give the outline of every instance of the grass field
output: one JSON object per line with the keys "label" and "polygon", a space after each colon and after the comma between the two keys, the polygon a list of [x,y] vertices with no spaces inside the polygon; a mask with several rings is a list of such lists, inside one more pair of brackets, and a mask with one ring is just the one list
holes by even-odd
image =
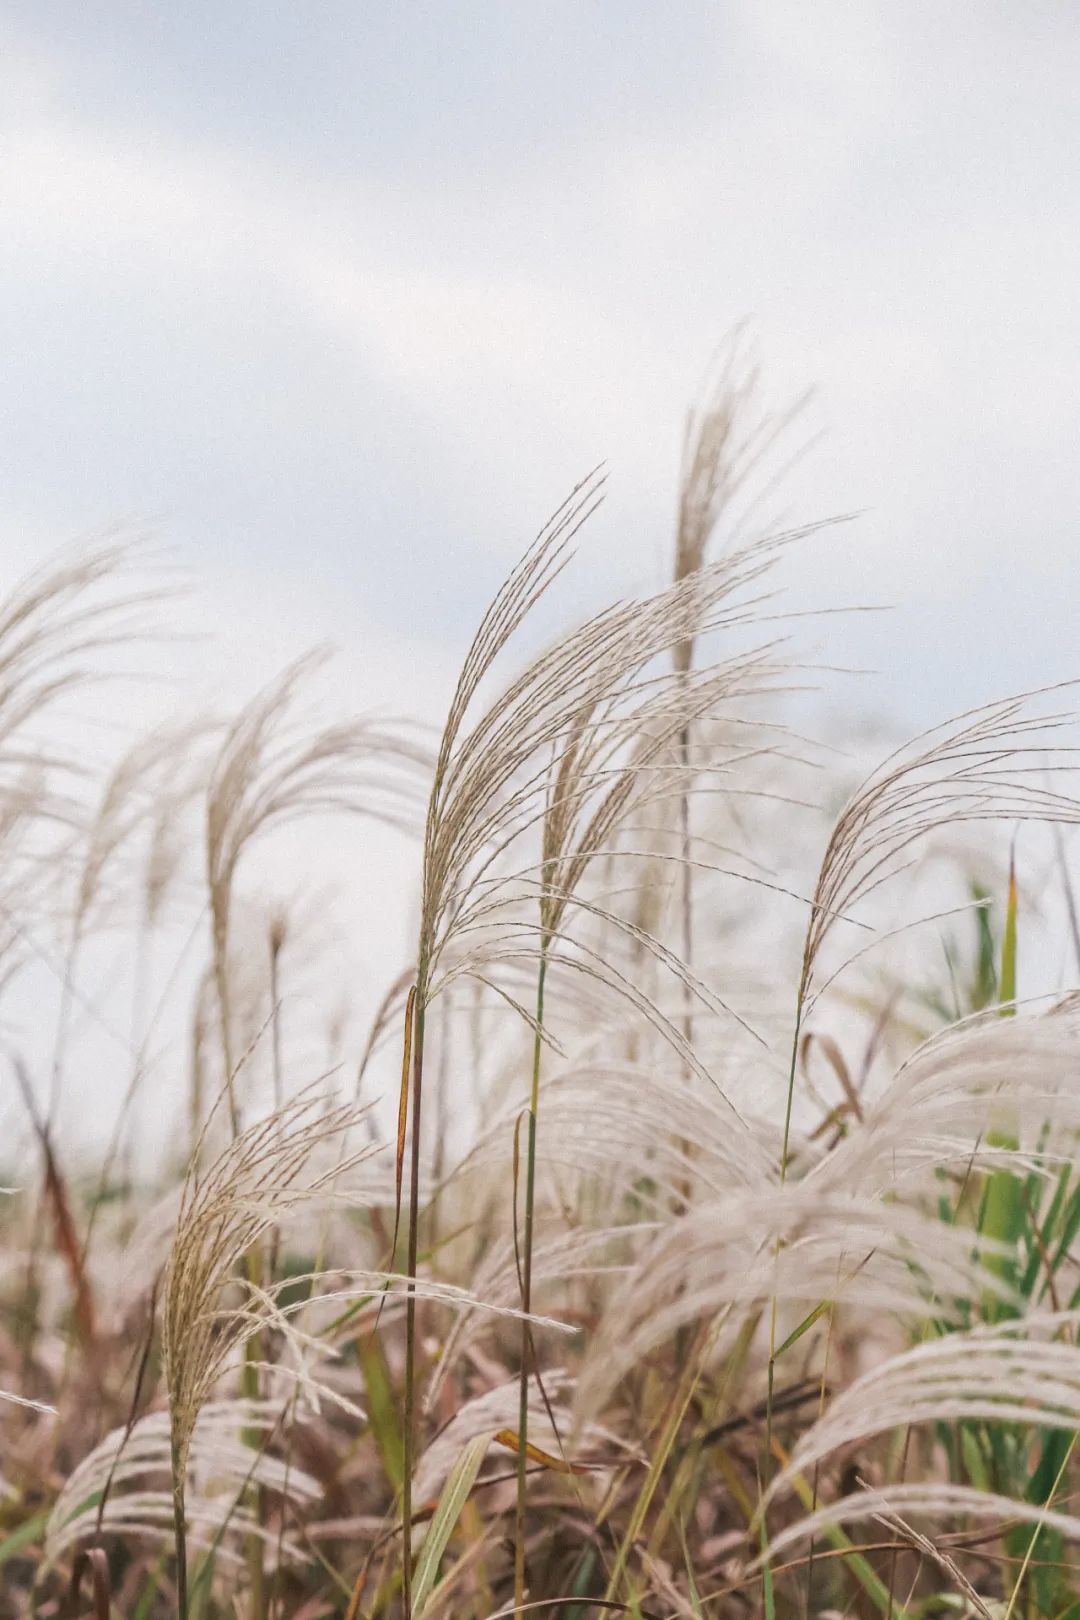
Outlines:
{"label": "grass field", "polygon": [[[816,744],[789,727],[791,690],[825,678],[806,668],[798,606],[783,595],[785,559],[809,534],[772,529],[763,510],[794,417],[762,410],[754,378],[726,370],[690,419],[670,583],[578,623],[572,571],[604,478],[589,476],[555,514],[477,619],[441,733],[378,718],[305,719],[311,662],[293,666],[225,722],[178,721],[88,772],[77,744],[51,742],[53,718],[115,665],[171,618],[144,549],[110,541],[56,559],[0,606],[0,834],[5,998],[36,974],[55,989],[3,1027],[10,1130],[3,1164],[0,1360],[0,1614],[318,1620],[322,1616],[801,1616],[1080,1616],[1076,1438],[1080,1399],[1079,1003],[1066,993],[1018,996],[1017,965],[1034,933],[1078,973],[1067,850],[1076,726],[1067,689],[994,702],[867,762]],[[386,968],[371,1029],[355,1030],[333,946],[313,926],[301,868],[332,827],[359,846],[385,827],[410,851],[416,886],[400,900],[414,945]],[[120,1022],[120,1102],[91,1155],[68,1121],[103,1109],[83,1046]],[[529,618],[540,598],[566,628],[528,658]],[[267,900],[273,862],[288,862],[290,903]],[[96,998],[103,960],[124,997]]]}

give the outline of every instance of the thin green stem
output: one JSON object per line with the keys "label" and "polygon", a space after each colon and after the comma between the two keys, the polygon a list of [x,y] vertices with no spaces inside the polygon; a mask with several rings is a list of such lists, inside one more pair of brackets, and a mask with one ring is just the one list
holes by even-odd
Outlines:
{"label": "thin green stem", "polygon": [[[686,724],[679,735],[679,751],[684,773],[679,802],[680,838],[683,865],[681,891],[682,955],[686,968],[693,967],[693,869],[691,860],[692,846],[690,819],[690,796],[688,782],[691,740],[690,725]],[[686,1039],[690,1042],[692,1030],[692,998],[687,988]]]}
{"label": "thin green stem", "polygon": [[[690,795],[688,785],[691,738],[690,727],[687,722],[680,733],[679,748],[683,774],[679,805],[680,836],[682,861],[681,888],[682,962],[688,970],[692,970],[694,949],[693,924],[693,878]],[[685,1006],[683,1021],[683,1036],[688,1049],[692,1049],[694,1033],[693,1008],[693,993],[688,983],[683,990]],[[689,1171],[681,1189],[684,1207],[689,1210],[692,1192],[692,1178]],[[682,1146],[688,1163],[694,1159],[694,1142],[686,1138]]]}
{"label": "thin green stem", "polygon": [[177,1606],[178,1620],[188,1620],[189,1607],[188,1588],[188,1557],[183,1483],[177,1451],[174,1446],[172,1454],[173,1480],[173,1505],[176,1569]]}
{"label": "thin green stem", "polygon": [[271,942],[270,956],[271,1041],[274,1103],[275,1109],[280,1110],[284,1104],[280,988],[280,947],[276,940]]}
{"label": "thin green stem", "polygon": [[519,1393],[519,1422],[515,1554],[515,1607],[519,1607],[525,1602],[525,1553],[529,1382],[532,1356],[532,1343],[528,1318],[531,1307],[537,1129],[547,955],[546,935],[542,942],[537,977],[536,1015],[528,1122],[522,1270],[522,1307],[525,1318],[522,1323]]}
{"label": "thin green stem", "polygon": [[[650,1459],[647,1473],[619,1545],[606,1590],[606,1600],[614,1601],[626,1572],[630,1553],[636,1544],[705,1366],[717,1343],[721,1332],[730,1314],[731,1307],[727,1306],[715,1320],[700,1325],[683,1363],[683,1370],[665,1415],[659,1442]],[[744,1342],[748,1342],[747,1333],[753,1331],[753,1323],[743,1328]]]}
{"label": "thin green stem", "polygon": [[[228,941],[224,928],[216,924],[213,939],[215,980],[219,1006],[223,1062],[225,1067],[230,1124],[234,1140],[240,1135],[240,1120],[235,1088],[231,1007],[228,978]],[[264,1551],[262,1538],[254,1529],[247,1538],[245,1553],[251,1590],[249,1612],[252,1620],[264,1620]],[[262,1335],[256,1334],[246,1339],[241,1377],[241,1393],[248,1402],[259,1400],[261,1384],[259,1364],[262,1354]],[[243,1269],[248,1283],[253,1289],[262,1285],[260,1249],[255,1243],[244,1256]],[[262,1492],[257,1485],[253,1487],[252,1506],[257,1525],[261,1525],[263,1513]],[[257,1429],[244,1429],[243,1441],[254,1449],[258,1447],[260,1439]]]}
{"label": "thin green stem", "polygon": [[402,1555],[402,1588],[404,1620],[411,1620],[412,1603],[411,1531],[412,1515],[412,1478],[415,1462],[416,1299],[415,1290],[418,1262],[418,1240],[421,1106],[422,1097],[425,1015],[423,993],[418,984],[414,1016],[410,1151],[409,1223],[406,1273],[410,1287],[406,1301],[405,1334],[405,1383],[403,1408]]}
{"label": "thin green stem", "polygon": [[[785,1112],[780,1171],[780,1186],[785,1184],[789,1158],[790,1131],[803,1007],[803,995],[800,989],[792,1044]],[[766,1451],[767,1467],[772,1447],[773,1392],[776,1349],[777,1307],[777,1296],[775,1286],[772,1294],[770,1318],[769,1355],[767,1375],[766,1416]],[[780,1244],[778,1238],[773,1260],[778,1257]]]}
{"label": "thin green stem", "polygon": [[[1034,1527],[1004,1615],[1004,1620],[1011,1620],[1025,1578],[1042,1531],[1043,1525],[1040,1520]],[[1080,1430],[1074,1430],[1069,1443],[1046,1501],[1048,1510],[1057,1493],[1065,1474],[1080,1435]]]}
{"label": "thin green stem", "polygon": [[220,1016],[223,1060],[225,1072],[230,1126],[234,1140],[240,1133],[240,1120],[235,1088],[229,990],[226,962],[227,942],[215,940],[214,953],[214,969]]}
{"label": "thin green stem", "polygon": [[[780,1166],[780,1187],[785,1185],[789,1159],[790,1135],[798,1055],[804,1004],[805,971],[798,996],[790,1059]],[[762,1489],[773,1467],[773,1414],[778,1308],[775,1272],[770,1307],[769,1346],[765,1419],[765,1464]],[[763,1513],[761,1523],[761,1540],[766,1590],[771,1593],[771,1572],[767,1561],[768,1545],[767,1514]],[[778,1264],[781,1241],[778,1236],[774,1250],[774,1269]]]}
{"label": "thin green stem", "polygon": [[789,1159],[790,1130],[792,1117],[798,1054],[804,1006],[804,987],[800,985],[790,1060],[783,1135],[780,1172],[780,1184],[785,1184]]}
{"label": "thin green stem", "polygon": [[[249,1611],[252,1620],[263,1620],[265,1609],[264,1576],[264,1543],[256,1529],[247,1537],[246,1558],[251,1589]],[[259,1401],[261,1389],[260,1369],[258,1364],[262,1357],[262,1335],[254,1333],[245,1343],[241,1382],[242,1395],[253,1404]],[[248,1250],[244,1263],[245,1273],[249,1283],[255,1286],[260,1285],[260,1252],[257,1245]],[[261,1527],[263,1519],[263,1492],[257,1483],[251,1486],[251,1501],[256,1523]],[[258,1429],[245,1429],[243,1436],[245,1443],[255,1450],[261,1445]]]}

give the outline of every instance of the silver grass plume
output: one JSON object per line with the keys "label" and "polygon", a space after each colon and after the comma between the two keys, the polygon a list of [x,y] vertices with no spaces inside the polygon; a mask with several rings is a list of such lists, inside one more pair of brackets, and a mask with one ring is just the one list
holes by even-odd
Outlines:
{"label": "silver grass plume", "polygon": [[[818,872],[804,944],[796,1000],[796,1020],[782,1146],[782,1175],[787,1168],[799,1032],[818,999],[840,973],[881,938],[858,913],[859,906],[910,866],[919,845],[941,826],[988,821],[1075,823],[1080,820],[1080,799],[1045,783],[1077,768],[1059,736],[1076,722],[1072,710],[1038,710],[1037,703],[1048,694],[1036,691],[983,706],[936,726],[890,754],[857,788],[835,822]],[[821,959],[826,942],[841,924],[854,924],[870,935],[869,941],[822,977]]]}
{"label": "silver grass plume", "polygon": [[[698,673],[685,691],[667,675],[649,674],[649,667],[693,625],[704,631],[732,631],[754,625],[768,596],[745,594],[766,575],[782,549],[807,530],[761,541],[652,597],[615,605],[559,639],[498,695],[464,736],[462,689],[474,690],[471,676],[477,661],[475,642],[451,709],[437,763],[427,822],[416,979],[418,1009],[446,983],[481,971],[486,956],[505,954],[491,930],[533,935],[532,954],[538,960],[544,939],[556,940],[589,863],[613,852],[612,837],[631,813],[671,793],[679,772],[670,762],[670,747],[687,715],[711,715],[736,702],[772,690],[782,667],[775,646],[732,657]],[[557,524],[526,557],[546,584],[568,540]],[[540,863],[503,870],[505,856],[527,833],[540,832]],[[522,919],[522,898],[532,897],[543,909],[535,925]],[[540,594],[539,584],[515,620],[518,625]],[[480,948],[468,949],[468,935],[484,934]],[[485,672],[503,643],[488,647]],[[481,627],[477,639],[486,645],[493,639]]]}
{"label": "silver grass plume", "polygon": [[[738,1128],[721,1094],[657,1065],[582,1059],[560,1068],[540,1085],[546,1129],[538,1141],[538,1161],[592,1186],[609,1183],[613,1200],[620,1203],[633,1188],[647,1179],[658,1207],[677,1205],[691,1183],[705,1196],[719,1195],[741,1186],[760,1187],[773,1161],[764,1141]],[[505,1143],[520,1106],[507,1106],[489,1122],[456,1173],[485,1175],[505,1162]]]}
{"label": "silver grass plume", "polygon": [[[864,1191],[882,1196],[914,1196],[929,1176],[949,1167],[966,1176],[975,1168],[1003,1168],[1037,1175],[1056,1160],[1071,1163],[1075,1153],[1075,1132],[1080,1126],[1080,1040],[1070,1022],[1054,1015],[1002,1019],[997,1010],[948,1028],[922,1043],[903,1063],[876,1099],[864,1105],[862,1118],[851,1125],[844,1139],[806,1172],[806,1185]],[[1017,1136],[1006,1145],[992,1130],[1004,1111],[1015,1124]]]}
{"label": "silver grass plume", "polygon": [[[806,395],[779,412],[768,409],[763,400],[760,367],[744,325],[737,326],[722,345],[694,407],[687,414],[683,438],[672,576],[675,583],[691,578],[705,567],[710,547],[725,541],[734,547],[747,520],[756,515],[759,530],[776,526],[759,520],[761,502],[787,469],[784,462],[767,471],[776,451],[807,402]],[[690,781],[684,779],[676,798],[683,863],[680,875],[681,955],[688,970],[694,962],[694,912]],[[695,659],[697,634],[693,629],[672,648],[673,667],[680,680],[688,682]],[[689,713],[678,733],[676,755],[684,769],[690,764],[695,728]],[[687,995],[682,1029],[688,1045],[692,1044],[693,999]]]}
{"label": "silver grass plume", "polygon": [[[226,1562],[239,1562],[240,1555],[233,1543],[254,1534],[276,1547],[278,1538],[267,1533],[243,1502],[251,1485],[283,1495],[296,1507],[310,1506],[322,1493],[312,1476],[262,1449],[254,1450],[245,1435],[272,1436],[282,1416],[277,1403],[227,1399],[208,1402],[197,1417],[188,1450],[185,1508],[189,1545],[216,1549]],[[169,1412],[159,1410],[109,1433],[69,1474],[51,1509],[45,1535],[45,1556],[50,1567],[81,1542],[101,1534],[146,1537],[171,1544],[175,1533],[173,1494],[170,1484],[172,1447]],[[300,1557],[300,1549],[286,1538],[281,1545],[285,1556]]]}
{"label": "silver grass plume", "polygon": [[204,1173],[194,1165],[185,1182],[165,1274],[162,1304],[162,1357],[169,1407],[172,1495],[182,1616],[187,1599],[186,1541],[186,1484],[190,1454],[199,1417],[225,1372],[233,1369],[246,1346],[270,1325],[295,1339],[286,1317],[277,1306],[273,1292],[242,1272],[242,1263],[259,1240],[299,1204],[328,1193],[340,1176],[366,1155],[366,1148],[319,1166],[318,1149],[340,1140],[356,1122],[359,1113],[351,1104],[325,1109],[322,1097],[308,1092],[263,1121],[257,1122],[235,1137]]}
{"label": "silver grass plume", "polygon": [[[133,539],[115,538],[72,547],[24,578],[0,602],[0,827],[5,843],[3,908],[5,924],[30,953],[51,962],[48,952],[33,938],[22,916],[25,885],[66,875],[66,842],[72,829],[86,825],[78,797],[83,770],[69,743],[61,748],[40,729],[59,700],[110,676],[110,655],[125,646],[147,643],[154,631],[149,610],[168,594],[166,582],[155,582],[149,549]],[[57,835],[43,843],[35,835],[45,830]],[[65,996],[71,993],[62,968]]]}
{"label": "silver grass plume", "polygon": [[[781,410],[772,410],[764,403],[761,368],[744,326],[739,326],[722,343],[696,400],[685,419],[679,484],[673,577],[679,581],[702,568],[718,530],[724,526],[735,543],[752,516],[761,528],[759,511],[762,500],[784,475],[788,462],[766,470],[777,448],[807,404],[809,395],[801,396]],[[675,659],[680,669],[690,668],[693,642],[681,645]],[[749,491],[751,498],[738,508]]]}
{"label": "silver grass plume", "polygon": [[848,801],[833,827],[818,875],[803,955],[799,991],[811,1007],[826,985],[819,983],[818,961],[827,938],[839,923],[849,920],[859,904],[908,867],[903,858],[940,826],[987,821],[1076,823],[1080,818],[1080,799],[1045,784],[1049,773],[1075,772],[1077,768],[1060,736],[1077,722],[1074,710],[1036,710],[1035,705],[1047,692],[1035,691],[982,706],[932,728],[888,756],[864,781]]}
{"label": "silver grass plume", "polygon": [[241,861],[257,838],[307,815],[334,813],[362,814],[397,826],[414,827],[419,783],[426,778],[427,754],[403,729],[360,718],[307,730],[297,725],[293,712],[300,688],[323,655],[307,655],[287,668],[254,698],[230,725],[212,767],[206,802],[205,847],[212,922],[214,970],[231,1125],[236,1132],[240,1118],[234,1088],[234,1043],[228,984],[229,932],[235,878]]}
{"label": "silver grass plume", "polygon": [[[540,1286],[579,1279],[593,1284],[609,1279],[617,1280],[635,1268],[634,1250],[639,1241],[655,1237],[661,1228],[654,1221],[608,1227],[584,1226],[537,1243],[534,1255],[534,1282]],[[476,1266],[472,1293],[486,1308],[510,1311],[512,1303],[520,1299],[519,1261],[513,1243],[492,1246]],[[472,1307],[475,1301],[469,1300],[446,1337],[440,1358],[425,1395],[425,1411],[432,1412],[449,1371],[476,1341],[483,1320]],[[531,1322],[553,1324],[533,1314]]]}
{"label": "silver grass plume", "polygon": [[[119,537],[70,548],[27,576],[0,603],[0,766],[22,768],[32,747],[35,760],[42,755],[42,738],[24,741],[21,735],[30,722],[41,719],[57,698],[107,674],[109,664],[94,662],[119,647],[146,642],[153,624],[143,613],[167,595],[166,585],[151,583],[151,557],[143,543]],[[44,749],[44,757],[52,764],[71,763]]]}
{"label": "silver grass plume", "polygon": [[699,1320],[713,1323],[716,1346],[727,1344],[767,1306],[796,1308],[798,1319],[824,1300],[870,1318],[875,1312],[916,1325],[931,1315],[959,1321],[963,1302],[982,1295],[1013,1303],[1014,1291],[983,1264],[996,1247],[984,1240],[981,1254],[973,1254],[970,1233],[905,1204],[790,1181],[701,1203],[646,1244],[608,1303],[599,1330],[589,1349],[578,1387],[578,1414],[593,1413],[622,1376],[682,1327]]}
{"label": "silver grass plume", "polygon": [[[538,1017],[519,1009],[541,1037],[543,980],[549,951],[560,940],[563,916],[588,865],[603,850],[656,762],[667,756],[689,710],[707,713],[724,699],[759,691],[772,666],[762,653],[736,659],[691,683],[647,678],[648,666],[693,631],[744,626],[757,618],[761,601],[745,596],[791,535],[755,545],[645,601],[616,605],[563,636],[533,662],[465,729],[474,697],[501,651],[566,563],[573,535],[595,506],[601,485],[595,475],[578,487],[551,520],[496,596],[480,625],[460,675],[439,747],[426,826],[414,992],[407,1009],[405,1070],[412,1069],[408,1275],[415,1275],[425,1015],[432,996],[462,974],[479,976],[490,957],[530,956],[538,963]],[[542,836],[539,876],[522,867],[509,884],[499,869],[507,852],[536,827]],[[406,1457],[412,1454],[413,1317],[406,1330]],[[534,925],[519,920],[522,882],[539,901],[540,916]],[[602,978],[601,966],[574,958],[574,966]],[[509,894],[518,900],[518,915],[505,917]],[[632,984],[622,979],[615,986],[634,999]],[[480,948],[468,948],[468,935],[482,933]],[[411,1608],[407,1572],[404,1608]]]}
{"label": "silver grass plume", "polygon": [[[168,797],[168,781],[175,770],[177,755],[192,747],[204,729],[198,725],[175,728],[164,727],[130,747],[109,771],[88,823],[78,828],[65,853],[76,860],[75,890],[70,909],[70,925],[65,957],[61,1002],[57,1018],[47,1118],[54,1121],[60,1100],[67,1040],[78,978],[81,953],[96,916],[111,899],[107,885],[115,867],[124,857],[134,840],[160,822],[162,799]],[[155,874],[153,881],[159,886],[164,874]]]}
{"label": "silver grass plume", "polygon": [[[466,1442],[485,1434],[493,1441],[505,1430],[508,1437],[517,1433],[518,1384],[516,1378],[480,1393],[463,1403],[427,1447],[418,1464],[414,1478],[413,1499],[424,1504],[436,1496]],[[562,1436],[570,1427],[570,1413],[565,1399],[572,1386],[572,1377],[560,1368],[547,1370],[544,1380],[548,1403],[535,1390],[530,1398],[530,1420],[534,1444],[550,1456],[565,1464],[567,1460],[562,1454]],[[589,1425],[577,1439],[577,1452],[602,1452],[609,1457],[617,1457],[628,1449],[607,1429],[597,1424]]]}
{"label": "silver grass plume", "polygon": [[[971,710],[928,731],[891,753],[858,787],[837,817],[825,850],[814,889],[799,973],[780,1158],[780,1185],[785,1186],[789,1165],[797,1061],[804,1024],[829,984],[882,938],[858,913],[865,902],[912,864],[918,848],[941,826],[1003,820],[1073,823],[1080,819],[1080,800],[1045,783],[1077,769],[1068,749],[1058,740],[1062,732],[1076,724],[1073,711],[1039,710],[1038,701],[1061,687],[1024,694]],[[856,925],[871,938],[823,977],[821,960],[825,944],[840,925]],[[777,1342],[777,1295],[770,1321],[770,1383]],[[771,1437],[771,1407],[766,1426]],[[780,1263],[778,1235],[775,1262]]]}
{"label": "silver grass plume", "polygon": [[928,1444],[939,1424],[1000,1424],[1062,1431],[1071,1436],[1054,1488],[1043,1502],[937,1479],[931,1467],[919,1482],[889,1481],[843,1495],[790,1524],[770,1541],[771,1558],[823,1531],[885,1516],[926,1516],[937,1526],[951,1518],[1033,1527],[1014,1587],[1014,1603],[1041,1530],[1054,1531],[1070,1541],[1080,1540],[1080,1517],[1051,1506],[1080,1427],[1080,1352],[1075,1341],[1080,1313],[1073,1311],[1033,1314],[1014,1322],[981,1327],[927,1341],[878,1365],[835,1397],[821,1418],[804,1434],[771,1486],[766,1500],[774,1499],[825,1456],[901,1428],[925,1429]]}
{"label": "silver grass plume", "polygon": [[825,1530],[859,1523],[879,1517],[884,1510],[907,1516],[923,1515],[939,1524],[950,1519],[980,1521],[992,1527],[1025,1523],[1059,1533],[1065,1540],[1080,1541],[1080,1516],[996,1492],[941,1480],[929,1479],[917,1482],[889,1482],[870,1490],[863,1489],[832,1501],[777,1533],[770,1541],[770,1557],[777,1558],[798,1543],[818,1536]]}
{"label": "silver grass plume", "polygon": [[880,1363],[834,1397],[822,1417],[801,1437],[788,1462],[770,1486],[770,1498],[828,1454],[896,1428],[981,1420],[1075,1430],[1080,1426],[1080,1349],[1071,1337],[1080,1323],[1080,1311],[1035,1313],[1015,1322],[983,1326],[931,1339]]}

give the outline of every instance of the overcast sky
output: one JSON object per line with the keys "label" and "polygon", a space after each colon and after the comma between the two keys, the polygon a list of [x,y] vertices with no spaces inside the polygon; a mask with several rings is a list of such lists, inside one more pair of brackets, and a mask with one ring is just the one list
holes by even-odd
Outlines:
{"label": "overcast sky", "polygon": [[879,668],[864,701],[918,721],[1009,690],[1080,673],[1078,265],[1080,18],[1073,3],[803,3],[394,0],[185,0],[172,4],[6,0],[0,25],[0,334],[0,515],[5,575],[71,535],[121,517],[150,520],[200,578],[241,675],[325,636],[347,643],[357,684],[423,705],[458,658],[479,609],[526,540],[579,475],[606,458],[612,493],[581,562],[583,598],[658,581],[667,560],[682,412],[716,344],[735,322],[752,315],[775,399],[816,386],[813,423],[825,436],[791,483],[791,510],[806,518],[859,510],[859,520],[807,550],[790,575],[804,605],[891,600],[892,616],[829,626],[826,655]]}

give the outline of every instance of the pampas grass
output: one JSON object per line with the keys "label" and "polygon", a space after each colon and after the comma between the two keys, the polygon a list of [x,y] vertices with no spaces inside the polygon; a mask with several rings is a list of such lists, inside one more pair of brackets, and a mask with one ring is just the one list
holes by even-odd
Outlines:
{"label": "pampas grass", "polygon": [[[132,1617],[389,1620],[542,1612],[787,1618],[844,1613],[916,1620],[941,1611],[1037,1620],[1075,1606],[1080,1355],[1079,996],[1017,973],[1038,927],[1068,961],[1076,724],[1067,687],[985,705],[896,748],[853,784],[848,766],[785,730],[787,690],[805,678],[783,563],[812,534],[767,520],[795,410],[773,410],[743,335],[719,359],[687,427],[671,583],[577,619],[566,574],[603,497],[603,475],[586,477],[548,522],[480,616],[433,748],[408,720],[321,718],[312,698],[320,654],[290,665],[231,717],[183,717],[100,759],[63,741],[64,697],[97,692],[165,612],[151,557],[110,540],[43,570],[0,605],[0,1025],[46,1174],[38,1197],[11,1149],[0,1211],[0,1582],[14,1614],[49,1613],[91,1571],[98,1605]],[[408,961],[388,957],[380,984],[353,985],[306,859],[332,823],[365,855],[374,821],[413,845],[418,876]],[[91,1029],[122,1075],[100,1158],[66,1126],[92,1063]],[[15,1009],[32,972],[58,986],[41,1042]],[[135,1101],[165,1122],[157,1161],[133,1127]],[[540,650],[523,648],[540,604],[559,624]],[[354,1027],[359,988],[377,1010],[368,1030]]]}

